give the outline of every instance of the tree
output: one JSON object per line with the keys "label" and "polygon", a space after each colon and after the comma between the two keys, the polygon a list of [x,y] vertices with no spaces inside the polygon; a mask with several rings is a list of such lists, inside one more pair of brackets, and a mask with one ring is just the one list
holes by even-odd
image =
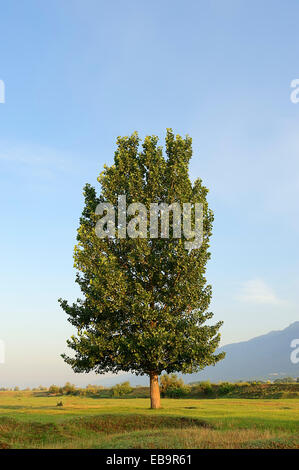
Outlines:
{"label": "tree", "polygon": [[117,384],[113,387],[111,388],[112,396],[117,397],[121,396],[126,395],[132,392],[133,388],[131,386],[129,381],[126,381],[120,384]]}
{"label": "tree", "polygon": [[[98,179],[101,186],[101,194],[97,194],[95,188],[88,184],[84,187],[85,205],[80,221],[74,253],[75,266],[78,271],[76,279],[84,297],[71,305],[66,300],[58,299],[71,324],[77,328],[77,335],[68,340],[68,345],[75,353],[74,357],[61,355],[75,372],[88,372],[92,370],[98,373],[129,371],[140,375],[147,374],[150,378],[151,408],[160,408],[160,394],[158,377],[162,372],[171,373],[175,372],[192,373],[215,363],[224,357],[224,353],[214,354],[220,339],[219,329],[222,322],[211,325],[205,323],[214,315],[208,311],[212,292],[205,278],[206,263],[210,257],[209,240],[212,230],[213,214],[209,207],[206,199],[208,191],[199,178],[192,185],[188,172],[189,161],[192,154],[192,139],[175,136],[169,128],[166,137],[166,158],[156,136],[146,136],[140,150],[139,145],[140,140],[136,132],[128,137],[118,137],[113,166],[105,166]],[[148,219],[150,203],[201,203],[203,208],[203,242],[198,249],[186,249],[185,243],[188,238],[183,233],[180,239],[174,236],[174,231],[169,230],[169,238],[149,238],[141,238],[138,216],[130,219],[129,224],[135,224],[136,238],[128,238],[124,232],[124,222],[120,215],[115,237],[101,238],[97,237],[95,228],[99,218],[95,211],[99,203],[110,202],[117,213],[119,195],[126,196],[127,205],[137,202],[145,204]],[[170,213],[170,228],[174,228],[174,216]]]}
{"label": "tree", "polygon": [[181,397],[185,395],[190,391],[190,387],[185,384],[182,378],[178,378],[176,374],[175,375],[174,373],[169,375],[165,374],[161,375],[160,380],[160,386],[162,397],[164,396],[172,398],[176,398]]}
{"label": "tree", "polygon": [[51,394],[55,394],[53,395],[59,394],[60,388],[60,387],[53,384],[53,385],[50,386],[48,391],[50,395]]}
{"label": "tree", "polygon": [[67,383],[63,386],[62,390],[64,394],[69,395],[74,394],[76,392],[76,388],[75,385],[70,383],[71,382],[65,382]]}

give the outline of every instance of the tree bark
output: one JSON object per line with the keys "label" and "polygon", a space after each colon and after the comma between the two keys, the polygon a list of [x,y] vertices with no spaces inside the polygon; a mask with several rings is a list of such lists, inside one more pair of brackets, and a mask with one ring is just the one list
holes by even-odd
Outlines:
{"label": "tree bark", "polygon": [[154,372],[150,372],[150,393],[151,405],[151,409],[156,409],[160,408],[160,391],[158,379],[158,374]]}

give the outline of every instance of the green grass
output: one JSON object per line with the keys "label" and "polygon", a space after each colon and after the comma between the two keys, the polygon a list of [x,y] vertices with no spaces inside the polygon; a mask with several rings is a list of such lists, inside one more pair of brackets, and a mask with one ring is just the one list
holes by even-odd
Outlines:
{"label": "green grass", "polygon": [[[149,410],[149,399],[138,398],[134,399],[119,399],[91,398],[72,396],[54,397],[40,396],[31,392],[0,392],[0,447],[5,448],[243,448],[299,448],[299,399],[293,399],[162,399],[162,408],[158,410]],[[58,401],[64,402],[62,407],[56,407]]]}

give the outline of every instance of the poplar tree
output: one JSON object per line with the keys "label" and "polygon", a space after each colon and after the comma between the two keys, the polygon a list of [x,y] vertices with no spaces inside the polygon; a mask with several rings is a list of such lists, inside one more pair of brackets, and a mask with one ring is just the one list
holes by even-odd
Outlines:
{"label": "poplar tree", "polygon": [[[66,300],[59,299],[60,304],[78,333],[66,342],[74,352],[71,356],[61,355],[75,372],[117,373],[121,371],[150,376],[151,408],[160,408],[159,376],[163,371],[167,373],[193,373],[214,364],[224,357],[224,353],[214,354],[220,340],[219,330],[222,321],[212,325],[209,321],[213,315],[209,310],[212,292],[205,276],[207,262],[210,257],[209,240],[212,232],[213,212],[208,208],[207,196],[208,190],[198,178],[192,183],[189,176],[189,162],[192,155],[192,141],[190,137],[175,136],[170,128],[166,130],[165,157],[156,136],[146,136],[141,146],[137,132],[127,137],[118,137],[113,166],[105,167],[98,178],[101,188],[98,194],[95,188],[88,184],[84,188],[85,203],[77,234],[77,244],[74,250],[74,265],[77,270],[76,280],[82,292],[82,298],[70,305]],[[169,238],[141,238],[118,238],[118,231],[123,233],[124,227],[118,226],[115,237],[98,238],[95,228],[99,217],[95,212],[99,202],[108,202],[113,205],[117,216],[119,195],[125,195],[127,204],[142,202],[149,211],[151,203],[201,203],[203,210],[203,241],[199,248],[191,250],[185,248],[186,237],[174,238],[171,231],[171,216]]]}

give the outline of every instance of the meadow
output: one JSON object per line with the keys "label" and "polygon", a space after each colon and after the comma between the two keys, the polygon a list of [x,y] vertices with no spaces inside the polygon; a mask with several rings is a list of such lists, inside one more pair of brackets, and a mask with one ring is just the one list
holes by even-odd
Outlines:
{"label": "meadow", "polygon": [[[299,448],[299,398],[271,399],[236,399],[232,398],[196,399],[182,398],[178,399],[166,398],[162,399],[162,408],[158,410],[149,410],[149,398],[102,398],[66,395],[61,397],[49,396],[40,392],[8,391],[0,393],[0,448],[106,448],[117,449],[126,448],[159,448],[163,449],[190,448]],[[56,406],[61,402],[63,406]]]}

